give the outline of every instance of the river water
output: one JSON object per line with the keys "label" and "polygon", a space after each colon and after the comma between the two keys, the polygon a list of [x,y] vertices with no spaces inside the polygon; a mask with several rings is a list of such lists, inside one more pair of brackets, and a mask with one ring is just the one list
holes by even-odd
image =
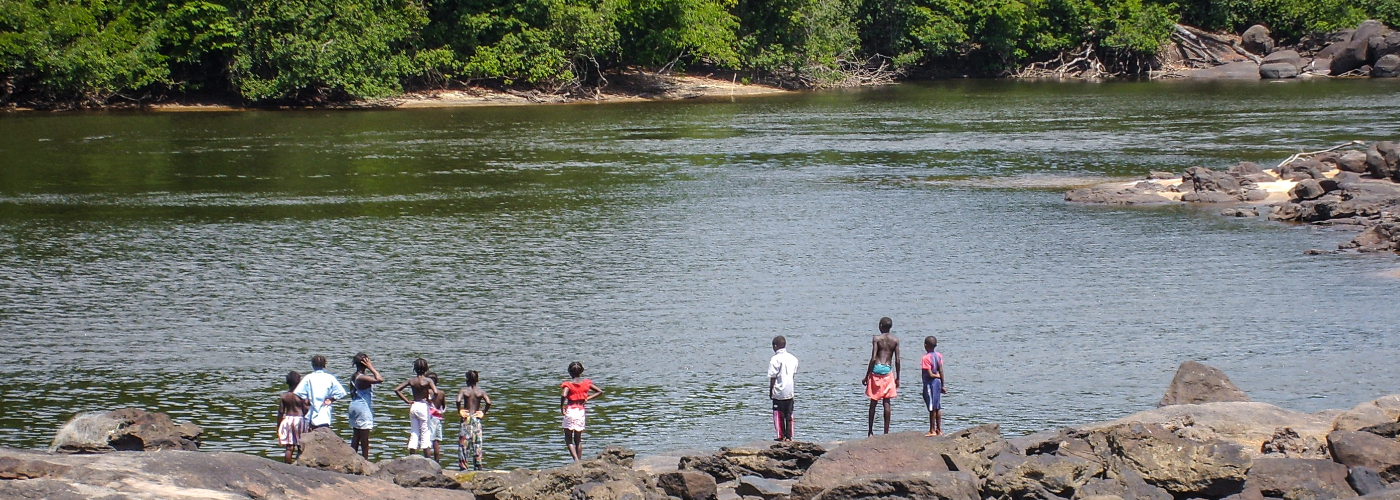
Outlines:
{"label": "river water", "polygon": [[[999,422],[1011,434],[1113,418],[1155,406],[1179,362],[1194,358],[1222,368],[1255,399],[1305,411],[1344,406],[1399,391],[1395,255],[1304,256],[1308,248],[1333,248],[1352,234],[1177,207],[1133,209],[1070,205],[1061,196],[1071,186],[1248,160],[1274,164],[1291,153],[1352,140],[1400,139],[1397,81],[1154,83],[1087,84],[962,81],[750,98],[623,104],[371,111],[0,114],[0,346],[0,445],[41,448],[73,414],[134,404],[204,426],[205,448],[279,456],[274,439],[275,400],[287,370],[307,371],[309,355],[323,353],[344,380],[354,352],[369,352],[390,381],[376,393],[375,459],[402,455],[408,411],[389,391],[423,355],[454,389],[467,369],[479,370],[497,407],[486,421],[487,462],[492,467],[551,466],[568,460],[559,433],[557,387],[570,361],[581,361],[606,394],[592,405],[585,453],[616,443],[646,454],[772,439],[765,372],[771,336],[784,334],[800,362],[796,419],[798,439],[829,441],[863,436],[866,410],[859,383],[878,318],[889,315],[904,342],[902,394],[895,403],[894,429],[921,430],[926,424],[916,384],[921,338],[936,334],[948,365],[947,427]],[[344,401],[336,406],[336,429],[347,436]],[[449,425],[444,464],[455,451],[455,428]]]}

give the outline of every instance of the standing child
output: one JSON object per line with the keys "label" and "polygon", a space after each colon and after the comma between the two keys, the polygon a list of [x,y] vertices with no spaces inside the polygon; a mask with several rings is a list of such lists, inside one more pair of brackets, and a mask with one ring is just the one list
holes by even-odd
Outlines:
{"label": "standing child", "polygon": [[[410,455],[416,450],[422,450],[425,457],[429,456],[428,451],[431,446],[431,433],[430,424],[429,401],[437,388],[432,380],[424,376],[430,367],[428,363],[424,358],[419,358],[414,361],[414,370],[416,375],[395,387],[394,392],[401,400],[410,405],[410,434],[407,448]],[[406,388],[412,388],[413,401],[406,398],[402,391]]]}
{"label": "standing child", "polygon": [[369,460],[369,437],[374,426],[373,403],[373,386],[383,382],[383,378],[374,367],[369,357],[364,353],[358,353],[351,359],[356,370],[352,378],[352,390],[348,416],[352,432],[351,450],[361,453],[365,459]]}
{"label": "standing child", "polygon": [[868,436],[873,436],[874,424],[877,404],[883,403],[884,433],[889,434],[891,414],[891,400],[896,397],[900,379],[899,339],[890,333],[892,326],[892,318],[884,317],[879,320],[878,327],[881,335],[872,336],[872,352],[862,384],[866,387],[865,394],[869,401],[868,428]]}
{"label": "standing child", "polygon": [[478,387],[479,379],[479,373],[474,370],[466,372],[466,386],[460,390],[456,400],[458,412],[460,417],[458,467],[465,472],[469,456],[471,461],[473,470],[482,470],[483,451],[482,446],[482,419],[493,404],[486,392]]}
{"label": "standing child", "polygon": [[798,365],[798,360],[786,350],[786,341],[784,336],[777,336],[772,339],[772,347],[775,353],[771,358],[768,370],[768,376],[770,381],[769,394],[772,400],[773,420],[777,437],[774,441],[791,441],[793,436],[794,384],[794,375]]}
{"label": "standing child", "polygon": [[581,378],[584,368],[580,362],[574,361],[568,367],[568,372],[571,378],[561,383],[561,412],[563,416],[563,424],[566,445],[573,460],[578,461],[582,460],[581,437],[585,429],[586,417],[585,402],[603,394],[603,389],[593,384],[591,380]]}
{"label": "standing child", "polygon": [[[443,434],[443,417],[445,409],[445,391],[438,388],[430,399],[430,406],[429,410],[433,457],[435,461],[440,461],[440,444]],[[439,379],[437,374],[433,372],[428,372],[424,376],[432,380],[436,387],[439,383]]]}
{"label": "standing child", "polygon": [[937,340],[935,336],[927,336],[924,341],[924,346],[926,353],[921,360],[921,374],[923,390],[923,396],[929,415],[929,430],[926,436],[936,436],[941,435],[941,394],[947,393],[944,381],[943,360],[941,353],[936,352]]}
{"label": "standing child", "polygon": [[289,390],[281,394],[279,401],[277,436],[279,445],[285,446],[284,461],[289,464],[293,463],[295,453],[299,453],[301,449],[301,434],[308,430],[308,423],[305,417],[309,406],[307,402],[293,392],[300,382],[302,377],[297,371],[290,371],[286,376],[285,381]]}

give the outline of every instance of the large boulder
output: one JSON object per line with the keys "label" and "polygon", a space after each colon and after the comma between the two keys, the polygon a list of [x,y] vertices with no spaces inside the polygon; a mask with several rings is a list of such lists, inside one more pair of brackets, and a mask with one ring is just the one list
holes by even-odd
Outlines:
{"label": "large boulder", "polygon": [[824,491],[863,476],[896,475],[908,473],[958,471],[970,472],[978,477],[986,477],[991,471],[993,458],[1011,447],[1002,437],[998,425],[990,424],[934,437],[926,437],[920,432],[893,433],[844,443],[817,459],[793,487],[793,497],[800,500],[809,499]]}
{"label": "large boulder", "polygon": [[1332,57],[1329,69],[1330,75],[1337,76],[1366,66],[1370,58],[1369,43],[1368,39],[1355,39],[1339,44],[1341,46]]}
{"label": "large boulder", "polygon": [[1260,64],[1259,71],[1260,77],[1264,79],[1285,79],[1297,77],[1300,73],[1300,68],[1298,65],[1281,62]]}
{"label": "large boulder", "polygon": [[345,440],[338,436],[328,427],[322,427],[302,434],[303,451],[294,463],[299,465],[346,474],[363,475],[374,475],[378,470],[378,466],[370,462],[354,451]]}
{"label": "large boulder", "polygon": [[716,456],[727,462],[732,470],[739,475],[752,475],[774,479],[789,479],[801,476],[826,450],[822,447],[813,443],[791,441],[774,444],[766,448],[748,447],[723,448]]}
{"label": "large boulder", "polygon": [[656,480],[657,486],[663,490],[667,495],[679,498],[683,500],[714,500],[717,495],[717,484],[713,477],[705,473],[693,471],[678,471],[657,475]]}
{"label": "large boulder", "polygon": [[604,500],[628,498],[628,494],[637,499],[666,496],[663,492],[651,482],[646,474],[603,458],[575,462],[563,467],[537,471],[529,481],[512,485],[493,493],[496,500]]}
{"label": "large boulder", "polygon": [[1369,41],[1371,37],[1388,34],[1391,30],[1385,26],[1385,24],[1377,20],[1366,20],[1359,24],[1352,34],[1350,40],[1354,40]]}
{"label": "large boulder", "polygon": [[1380,492],[1386,490],[1388,485],[1375,471],[1365,467],[1348,467],[1347,483],[1360,495],[1367,495]]}
{"label": "large boulder", "polygon": [[96,453],[112,451],[198,450],[202,428],[190,423],[175,424],[166,414],[148,412],[138,408],[122,408],[114,411],[78,414],[57,431],[50,448],[55,451],[77,453]]}
{"label": "large boulder", "polygon": [[697,455],[695,456],[684,456],[679,459],[677,469],[683,471],[696,471],[710,475],[718,482],[725,482],[734,480],[740,475],[727,460],[713,455]]}
{"label": "large boulder", "polygon": [[1358,495],[1347,482],[1348,470],[1346,466],[1329,460],[1284,458],[1267,458],[1256,460],[1248,473],[1245,490],[1256,489],[1267,497],[1289,500],[1321,500],[1356,497]]}
{"label": "large boulder", "polygon": [[1391,78],[1400,77],[1400,55],[1394,54],[1388,54],[1378,58],[1373,67],[1370,76],[1381,78]]}
{"label": "large boulder", "polygon": [[1373,36],[1368,39],[1368,43],[1373,63],[1378,61],[1386,55],[1396,54],[1400,55],[1400,32],[1391,32],[1383,35],[1379,35]]}
{"label": "large boulder", "polygon": [[915,472],[909,473],[862,477],[828,489],[817,495],[814,500],[906,499],[935,500],[979,500],[978,478],[966,472]]}
{"label": "large boulder", "polygon": [[391,481],[399,486],[455,489],[460,487],[460,483],[444,475],[441,465],[433,460],[417,455],[412,455],[378,463],[378,470],[373,476]]}
{"label": "large boulder", "polygon": [[738,479],[735,489],[736,494],[746,497],[756,497],[771,500],[785,499],[791,495],[791,485],[786,481],[769,479],[756,476],[743,476]]}
{"label": "large boulder", "polygon": [[1249,397],[1240,389],[1219,369],[1194,361],[1187,361],[1180,364],[1163,398],[1158,402],[1159,407],[1172,405],[1220,402],[1245,402],[1250,401]]}
{"label": "large boulder", "polygon": [[40,498],[52,500],[82,499],[129,500],[158,498],[231,500],[257,498],[288,500],[342,500],[354,498],[388,498],[407,500],[473,500],[472,493],[458,490],[406,488],[382,479],[349,475],[297,466],[242,453],[167,450],[153,453],[60,454],[0,448],[0,478],[6,474],[31,478],[23,480],[0,480],[0,498]]}
{"label": "large boulder", "polygon": [[1365,432],[1338,430],[1328,435],[1327,440],[1332,457],[1336,462],[1349,467],[1363,467],[1376,471],[1384,481],[1393,482],[1400,481],[1400,441]]}
{"label": "large boulder", "polygon": [[1160,488],[1146,483],[1139,474],[1129,469],[1110,470],[1106,478],[1090,480],[1074,492],[1073,500],[1086,500],[1097,499],[1106,500],[1114,498],[1126,500],[1173,500],[1172,495]]}
{"label": "large boulder", "polygon": [[1027,456],[1004,454],[994,460],[991,475],[987,478],[984,490],[992,496],[1003,498],[1044,498],[1069,497],[1092,479],[1105,473],[1105,465],[1099,461],[1068,455],[1039,454]]}
{"label": "large boulder", "polygon": [[1288,193],[1291,199],[1295,201],[1317,199],[1327,192],[1317,180],[1313,179],[1306,179],[1297,183]]}
{"label": "large boulder", "polygon": [[1333,429],[1353,431],[1368,427],[1400,421],[1400,395],[1392,395],[1361,403],[1339,414],[1333,421]]}
{"label": "large boulder", "polygon": [[1262,55],[1269,55],[1273,50],[1275,42],[1270,36],[1270,31],[1265,27],[1261,25],[1254,25],[1245,30],[1241,36],[1241,46],[1246,50],[1252,53]]}
{"label": "large boulder", "polygon": [[1262,58],[1261,64],[1280,63],[1288,63],[1298,68],[1302,68],[1302,57],[1296,50],[1280,50],[1273,52]]}
{"label": "large boulder", "polygon": [[1198,440],[1221,439],[1238,444],[1256,456],[1261,453],[1265,443],[1274,440],[1279,429],[1287,428],[1304,438],[1310,437],[1322,441],[1332,429],[1333,421],[1330,416],[1310,414],[1283,409],[1273,405],[1257,402],[1221,402],[1190,405],[1172,405],[1137,413],[1117,420],[1086,425],[1077,429],[1086,432],[1092,432],[1111,427],[1137,422],[1162,424],[1180,436]]}
{"label": "large boulder", "polygon": [[1226,496],[1240,491],[1252,462],[1250,455],[1240,445],[1221,440],[1200,441],[1179,437],[1162,425],[1134,423],[1103,429],[1105,437],[1116,458],[1122,460],[1124,466],[1140,474],[1146,482],[1162,488],[1180,498],[1202,497],[1215,498]]}
{"label": "large boulder", "polygon": [[1337,165],[1339,169],[1347,172],[1358,173],[1364,173],[1367,171],[1366,164],[1366,153],[1362,151],[1347,151],[1338,157]]}

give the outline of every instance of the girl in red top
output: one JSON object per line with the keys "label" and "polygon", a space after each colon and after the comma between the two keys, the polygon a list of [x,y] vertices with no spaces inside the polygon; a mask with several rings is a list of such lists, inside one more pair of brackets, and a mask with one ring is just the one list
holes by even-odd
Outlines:
{"label": "girl in red top", "polygon": [[584,368],[580,362],[574,361],[568,367],[568,372],[572,379],[561,382],[561,412],[563,416],[563,424],[566,445],[573,460],[577,461],[582,460],[581,437],[584,430],[586,417],[585,402],[603,394],[603,390],[594,384],[588,379],[581,378]]}

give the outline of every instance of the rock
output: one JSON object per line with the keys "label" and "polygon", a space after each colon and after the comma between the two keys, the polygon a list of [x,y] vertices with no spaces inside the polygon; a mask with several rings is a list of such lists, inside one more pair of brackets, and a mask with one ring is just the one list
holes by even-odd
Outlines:
{"label": "rock", "polygon": [[1237,177],[1226,172],[1217,172],[1204,167],[1196,166],[1187,169],[1182,178],[1184,184],[1190,182],[1195,192],[1210,191],[1232,194],[1240,190],[1240,182]]}
{"label": "rock", "polygon": [[1379,435],[1383,437],[1394,438],[1400,435],[1400,421],[1387,424],[1382,424],[1370,426],[1358,430]]}
{"label": "rock", "polygon": [[1262,444],[1260,452],[1266,455],[1282,455],[1288,458],[1309,458],[1330,459],[1324,443],[1320,440],[1313,436],[1303,437],[1291,428],[1285,427],[1276,430],[1274,436]]}
{"label": "rock", "polygon": [[1188,405],[1172,405],[1137,413],[1117,420],[1087,425],[1075,429],[1082,432],[1096,432],[1102,429],[1137,422],[1165,425],[1179,435],[1197,438],[1221,439],[1235,443],[1255,454],[1261,450],[1264,443],[1273,439],[1278,429],[1288,427],[1304,438],[1311,437],[1324,442],[1327,434],[1332,431],[1333,417],[1326,415],[1317,415],[1286,410],[1270,404],[1255,402],[1223,402]]}
{"label": "rock", "polygon": [[570,492],[569,500],[642,500],[645,496],[641,489],[633,482],[617,480],[611,480],[602,482],[587,482],[574,487]]}
{"label": "rock", "polygon": [[1108,478],[1091,480],[1076,491],[1072,500],[1080,500],[1114,498],[1126,500],[1173,500],[1172,496],[1163,489],[1147,484],[1140,475],[1130,470],[1117,470],[1112,477]]}
{"label": "rock", "polygon": [[1375,471],[1366,467],[1350,467],[1348,471],[1347,482],[1355,491],[1361,495],[1368,495],[1384,491],[1388,486]]}
{"label": "rock", "polygon": [[1246,176],[1266,173],[1263,168],[1255,162],[1251,162],[1245,161],[1231,167],[1227,171],[1228,174],[1242,179]]}
{"label": "rock", "polygon": [[1262,59],[1261,64],[1280,63],[1287,63],[1292,65],[1296,68],[1301,68],[1302,64],[1302,58],[1298,52],[1293,50],[1280,50],[1269,54]]}
{"label": "rock", "polygon": [[599,500],[622,499],[630,495],[637,499],[665,496],[665,494],[649,482],[646,474],[618,464],[611,460],[601,459],[582,460],[563,467],[538,471],[530,481],[511,485],[495,493],[496,500]]}
{"label": "rock", "polygon": [[452,489],[460,488],[460,483],[445,476],[441,467],[436,461],[417,455],[408,456],[382,462],[377,465],[379,470],[373,476],[390,481],[400,486],[409,487],[443,488]]}
{"label": "rock", "polygon": [[705,473],[711,476],[718,482],[734,481],[739,475],[729,462],[717,456],[686,456],[679,459],[678,470],[685,471],[696,471]]}
{"label": "rock", "polygon": [[991,424],[966,429],[936,437],[925,437],[921,432],[900,432],[847,442],[821,456],[793,486],[793,497],[802,500],[809,499],[824,491],[863,476],[897,475],[914,472],[966,471],[982,478],[990,474],[993,458],[1011,448],[1001,436],[999,426]]}
{"label": "rock", "polygon": [[62,452],[79,453],[98,453],[111,451],[198,450],[201,429],[193,424],[175,424],[166,414],[147,412],[138,408],[124,408],[109,412],[87,413],[76,415],[56,433],[50,449]]}
{"label": "rock", "polygon": [[1397,249],[1396,239],[1400,236],[1400,232],[1395,231],[1390,224],[1379,224],[1365,229],[1350,241],[1339,245],[1339,249],[1356,249],[1362,252],[1370,252],[1389,251]]}
{"label": "rock", "polygon": [[774,444],[766,448],[723,448],[717,456],[729,463],[734,472],[740,475],[753,475],[776,479],[786,479],[800,477],[816,459],[827,451],[817,444],[793,441]]}
{"label": "rock", "polygon": [[1359,24],[1352,34],[1350,40],[1354,40],[1368,41],[1372,36],[1383,35],[1390,31],[1381,21],[1375,20],[1366,20]]}
{"label": "rock", "polygon": [[1092,187],[1094,188],[1083,188],[1070,191],[1065,195],[1065,201],[1079,203],[1113,205],[1147,205],[1171,203],[1172,200],[1154,192],[1131,188]]}
{"label": "rock", "polygon": [[1227,217],[1235,217],[1239,218],[1248,217],[1257,217],[1258,213],[1257,208],[1251,207],[1236,207],[1232,208],[1229,208],[1222,210],[1221,215]]}
{"label": "rock", "polygon": [[1232,62],[1210,68],[1193,70],[1187,70],[1183,72],[1184,76],[1191,78],[1220,79],[1248,79],[1255,80],[1259,79],[1259,65],[1252,61],[1247,60],[1243,61]]}
{"label": "rock", "polygon": [[1400,481],[1400,441],[1365,432],[1337,430],[1328,435],[1327,440],[1329,449],[1334,460],[1338,463],[1351,467],[1365,467],[1376,471],[1382,479],[1388,482]]}
{"label": "rock", "polygon": [[1181,201],[1185,202],[1206,203],[1230,203],[1240,201],[1240,196],[1223,192],[1213,191],[1199,191],[1187,193],[1182,195]]}
{"label": "rock", "polygon": [[980,500],[976,477],[966,472],[923,472],[863,477],[829,489],[816,496],[814,500],[901,499],[954,500]]}
{"label": "rock", "polygon": [[1169,172],[1159,171],[1150,171],[1147,177],[1148,180],[1159,180],[1172,179],[1180,177],[1180,175]]}
{"label": "rock", "polygon": [[744,476],[739,478],[735,490],[737,494],[748,497],[760,497],[766,499],[771,499],[784,498],[791,494],[791,486],[781,481],[768,479],[756,476]]}
{"label": "rock", "polygon": [[1337,185],[1338,189],[1352,189],[1357,183],[1361,182],[1361,178],[1357,173],[1348,171],[1343,171],[1336,174],[1331,180]]}
{"label": "rock", "polygon": [[1171,405],[1239,401],[1249,401],[1249,397],[1229,380],[1227,376],[1220,370],[1195,361],[1186,361],[1180,365],[1164,396],[1159,402],[1158,407]]}
{"label": "rock", "polygon": [[1379,35],[1373,36],[1368,39],[1368,43],[1370,50],[1373,63],[1377,62],[1386,55],[1400,54],[1400,32],[1391,32],[1383,35]]}
{"label": "rock", "polygon": [[1334,419],[1333,430],[1358,430],[1367,427],[1400,421],[1400,395],[1390,395],[1359,404],[1343,412]]}
{"label": "rock", "polygon": [[323,427],[302,434],[303,451],[294,464],[345,474],[364,475],[374,475],[379,468],[354,451],[349,444],[327,427]]}
{"label": "rock", "polygon": [[1131,423],[1102,430],[1109,445],[1123,462],[1124,466],[1138,473],[1149,483],[1167,490],[1176,497],[1222,497],[1240,491],[1252,462],[1248,453],[1239,445],[1221,440],[1201,441],[1179,437],[1160,424]]}
{"label": "rock", "polygon": [[1288,458],[1263,458],[1255,461],[1248,474],[1246,489],[1258,489],[1264,496],[1289,500],[1319,500],[1356,497],[1356,493],[1347,482],[1348,470],[1346,466],[1328,460]]}
{"label": "rock", "polygon": [[1270,31],[1265,27],[1261,25],[1254,25],[1244,31],[1241,37],[1241,46],[1246,50],[1252,53],[1260,55],[1269,55],[1273,50],[1275,42],[1270,36]]}
{"label": "rock", "polygon": [[1338,168],[1346,172],[1363,173],[1367,172],[1366,165],[1366,153],[1359,151],[1347,151],[1338,158]]}
{"label": "rock", "polygon": [[1379,58],[1376,62],[1370,74],[1371,77],[1386,78],[1391,78],[1400,77],[1400,55],[1394,54],[1388,54]]}
{"label": "rock", "polygon": [[1289,197],[1296,201],[1316,199],[1326,193],[1326,190],[1321,186],[1317,180],[1311,179],[1307,179],[1301,181],[1289,191]]}
{"label": "rock", "polygon": [[1331,61],[1330,57],[1324,57],[1316,56],[1308,63],[1303,66],[1302,71],[1322,76],[1330,75],[1330,69]]}
{"label": "rock", "polygon": [[636,454],[633,450],[626,448],[615,446],[606,446],[595,458],[624,467],[632,467]]}
{"label": "rock", "polygon": [[508,472],[498,471],[481,471],[473,473],[468,485],[478,499],[487,500],[495,500],[498,494],[512,487],[533,481],[537,477],[535,472],[523,469],[516,469]]}
{"label": "rock", "polygon": [[1385,490],[1357,498],[1364,500],[1400,500],[1400,488],[1389,488]]}
{"label": "rock", "polygon": [[714,500],[717,496],[717,484],[714,478],[708,474],[695,471],[678,471],[657,475],[656,480],[657,486],[661,488],[667,495],[680,498],[682,500]]}
{"label": "rock", "polygon": [[1333,55],[1329,69],[1330,75],[1337,76],[1365,66],[1370,58],[1368,39],[1354,39],[1341,44],[1341,48]]}
{"label": "rock", "polygon": [[1100,462],[1079,457],[1042,454],[1023,456],[1004,454],[994,460],[991,474],[987,479],[984,490],[994,496],[1005,498],[1041,498],[1070,497],[1082,486],[1105,471],[1104,465]]}
{"label": "rock", "polygon": [[347,475],[292,465],[241,453],[168,450],[144,453],[58,454],[0,448],[0,464],[30,463],[29,473],[44,470],[50,471],[39,479],[0,481],[0,498],[44,498],[54,500],[100,498],[106,500],[165,498],[203,498],[226,499],[268,498],[290,500],[342,500],[356,498],[388,498],[408,500],[473,499],[473,494],[458,490],[405,488],[379,478]]}
{"label": "rock", "polygon": [[1285,79],[1297,77],[1300,73],[1300,67],[1294,64],[1283,62],[1274,62],[1272,63],[1266,63],[1259,66],[1259,77],[1265,79]]}
{"label": "rock", "polygon": [[[1252,189],[1245,192],[1244,197],[1244,201],[1255,202],[1266,200],[1270,195],[1267,191],[1260,189]],[[1256,210],[1256,216],[1257,214],[1257,208]]]}

